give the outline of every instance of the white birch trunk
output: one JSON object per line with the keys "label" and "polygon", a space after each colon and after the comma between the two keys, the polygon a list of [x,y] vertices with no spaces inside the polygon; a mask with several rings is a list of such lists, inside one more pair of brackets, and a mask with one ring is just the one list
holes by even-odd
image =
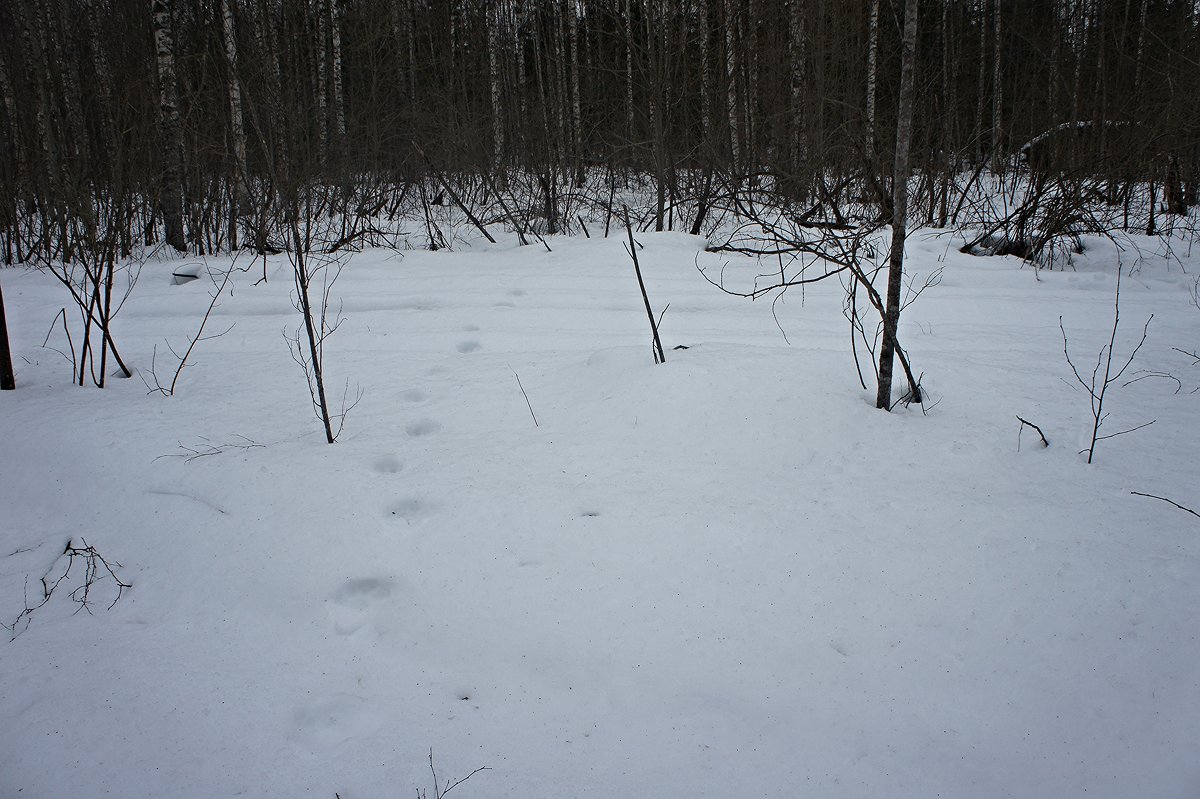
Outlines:
{"label": "white birch trunk", "polygon": [[804,85],[806,50],[803,0],[789,0],[790,80],[791,103],[790,148],[791,169],[793,173],[798,173],[805,159],[803,132],[804,126]]}
{"label": "white birch trunk", "polygon": [[160,129],[162,140],[163,167],[160,199],[168,244],[182,253],[187,250],[183,224],[183,135],[178,103],[178,95],[171,13],[168,0],[151,0],[151,6],[160,102]]}
{"label": "white birch trunk", "polygon": [[[238,59],[235,20],[231,0],[221,0],[227,69],[227,88],[230,116],[231,136],[234,154],[236,174],[233,182],[234,198],[233,204],[235,219],[242,202],[244,181],[247,175],[246,152],[246,136],[240,84],[238,77]],[[230,220],[231,235],[236,234],[236,221]],[[237,243],[233,241],[230,246],[236,249]]]}
{"label": "white birch trunk", "polygon": [[632,0],[625,0],[624,4],[625,60],[626,118],[626,130],[630,142],[634,141],[634,105],[633,52],[633,41]]}
{"label": "white birch trunk", "polygon": [[512,19],[513,41],[517,71],[517,95],[518,93],[522,136],[524,135],[525,121],[528,116],[528,101],[525,89],[526,85],[527,73],[523,35],[524,19],[523,12],[518,10],[518,6],[514,4],[511,11]]}
{"label": "white birch trunk", "polygon": [[24,185],[28,175],[28,167],[25,149],[20,143],[18,136],[18,127],[16,111],[17,106],[14,88],[8,72],[8,68],[4,58],[0,58],[0,97],[8,124],[6,133],[12,149],[11,153],[15,163],[19,185]]}
{"label": "white birch trunk", "polygon": [[342,146],[346,133],[346,122],[343,79],[342,40],[341,34],[340,13],[337,0],[328,0],[328,5],[331,42],[332,92],[332,100],[334,111],[335,132],[338,146]]}
{"label": "white birch trunk", "polygon": [[951,143],[955,108],[954,97],[951,91],[953,83],[951,72],[953,65],[951,43],[949,32],[949,12],[952,0],[941,0],[942,63],[941,76],[942,110],[942,122],[941,145],[942,169],[940,199],[938,215],[938,228],[945,228],[947,223],[949,195],[949,189],[953,172],[956,167],[957,157],[952,151]]}
{"label": "white birch trunk", "polygon": [[[31,69],[30,79],[34,82],[36,101],[34,117],[34,127],[40,153],[30,160],[36,161],[40,158],[43,168],[32,168],[35,183],[43,199],[48,199],[53,187],[57,184],[57,162],[55,158],[56,149],[51,138],[48,115],[49,95],[46,85],[46,70],[42,68]],[[22,3],[14,3],[12,8],[20,28],[22,44],[29,60],[40,67],[44,63],[40,40],[33,31],[28,15],[30,10]],[[16,116],[10,116],[14,121]]]}
{"label": "white birch trunk", "polygon": [[701,84],[701,119],[702,137],[705,147],[709,147],[710,141],[712,117],[712,95],[711,74],[709,60],[709,0],[697,0],[695,10],[699,32],[699,41]]}
{"label": "white birch trunk", "polygon": [[405,17],[405,30],[408,58],[407,66],[408,70],[406,76],[408,91],[408,96],[410,103],[416,99],[416,74],[415,7],[412,0],[406,4],[407,13]]}
{"label": "white birch trunk", "polygon": [[497,9],[494,3],[488,3],[485,9],[487,26],[487,47],[492,125],[492,167],[499,170],[502,162],[504,145],[504,131],[501,102],[501,88],[496,39],[496,29],[501,18],[501,10]]}
{"label": "white birch trunk", "polygon": [[325,10],[325,4],[329,0],[315,0],[314,4],[316,21],[316,52],[317,86],[316,84],[318,149],[318,158],[323,163],[326,157],[328,128],[327,81],[327,66],[326,43],[327,34],[325,26],[326,15]]}
{"label": "white birch trunk", "polygon": [[747,74],[748,87],[743,98],[747,157],[756,167],[762,155],[758,150],[758,132],[760,116],[758,112],[760,69],[760,43],[758,33],[761,25],[766,24],[762,17],[761,0],[747,0],[747,11],[744,23],[743,48],[748,57]]}
{"label": "white birch trunk", "polygon": [[1002,139],[1002,57],[1001,34],[1002,29],[1001,10],[1002,2],[995,2],[993,8],[994,19],[993,48],[993,78],[991,156],[991,169],[993,173],[999,172],[1001,155]]}
{"label": "white birch trunk", "polygon": [[392,0],[389,4],[389,18],[391,30],[391,34],[395,55],[394,64],[396,85],[400,87],[402,92],[405,96],[405,101],[410,99],[407,95],[408,83],[406,75],[405,63],[406,47],[402,19],[406,16],[400,6],[401,0]]}
{"label": "white birch trunk", "polygon": [[554,14],[552,20],[553,31],[552,35],[554,50],[555,113],[556,125],[556,162],[560,165],[564,163],[567,146],[567,128],[565,107],[567,102],[567,91],[564,22],[562,14]]}
{"label": "white birch trunk", "polygon": [[573,157],[576,162],[576,186],[582,187],[584,180],[584,157],[582,145],[582,125],[580,83],[580,61],[579,56],[577,0],[566,0],[569,44],[572,105],[572,129]]}
{"label": "white birch trunk", "polygon": [[866,123],[866,150],[869,160],[876,161],[876,110],[877,76],[878,33],[879,17],[879,0],[872,0],[869,15],[867,66]]}
{"label": "white birch trunk", "polygon": [[983,130],[986,87],[986,63],[987,0],[979,0],[976,12],[979,28],[979,34],[978,49],[979,53],[975,129],[975,134],[978,139],[976,153],[982,164],[983,158]]}

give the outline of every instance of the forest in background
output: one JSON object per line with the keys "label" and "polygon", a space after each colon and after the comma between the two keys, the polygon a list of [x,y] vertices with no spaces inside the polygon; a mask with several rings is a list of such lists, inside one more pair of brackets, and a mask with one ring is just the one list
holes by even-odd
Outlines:
{"label": "forest in background", "polygon": [[[458,183],[455,194],[486,198],[521,174],[530,191],[511,193],[552,232],[573,222],[559,206],[595,172],[647,180],[657,193],[653,227],[698,228],[697,212],[746,186],[775,188],[778,204],[821,205],[813,220],[857,211],[888,217],[899,90],[903,5],[899,0],[597,0],[520,2],[495,0],[32,0],[0,3],[0,183],[0,231],[6,263],[70,257],[76,246],[112,228],[127,251],[139,238],[201,253],[252,245],[269,248],[273,235],[263,209],[312,183],[343,187],[341,204],[363,214],[394,213],[413,183],[434,175],[479,182],[478,194]],[[1196,200],[1200,166],[1200,6],[1191,0],[921,0],[916,52],[911,158],[926,224],[950,224],[973,173],[1020,173],[1070,185],[1078,200],[1123,205],[1126,225],[1155,228],[1154,208],[1181,214]],[[1158,203],[1139,203],[1130,222],[1131,196],[1150,190]]]}

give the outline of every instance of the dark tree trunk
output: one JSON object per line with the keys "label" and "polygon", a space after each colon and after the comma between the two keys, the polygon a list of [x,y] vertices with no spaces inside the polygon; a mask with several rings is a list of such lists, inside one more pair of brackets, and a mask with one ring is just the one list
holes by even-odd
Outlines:
{"label": "dark tree trunk", "polygon": [[0,290],[0,390],[15,390],[15,379],[11,357],[2,290]]}
{"label": "dark tree trunk", "polygon": [[[909,175],[909,156],[912,134],[912,111],[915,73],[918,0],[906,0],[896,138],[893,197],[892,230],[884,327],[879,359],[879,379],[876,403],[878,408],[890,411],[893,365],[900,312],[904,249],[907,227],[907,182]],[[914,400],[919,401],[920,396],[914,396]]]}

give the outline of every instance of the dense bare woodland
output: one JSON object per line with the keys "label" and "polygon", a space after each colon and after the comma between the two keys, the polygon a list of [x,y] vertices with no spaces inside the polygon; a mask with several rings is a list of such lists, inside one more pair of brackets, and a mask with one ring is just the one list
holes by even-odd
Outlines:
{"label": "dense bare woodland", "polygon": [[[771,180],[790,201],[826,203],[831,211],[862,201],[886,210],[897,119],[903,8],[900,3],[805,0],[629,0],[562,2],[372,0],[293,2],[150,0],[37,0],[0,6],[3,215],[0,220],[7,262],[72,252],[71,226],[77,219],[115,220],[129,238],[166,238],[177,248],[205,252],[264,241],[257,211],[308,180],[369,193],[368,211],[391,211],[413,182],[435,175],[500,182],[514,169],[537,180],[551,226],[571,224],[560,208],[598,170],[650,178],[659,195],[655,227],[691,228],[698,203],[725,201],[747,182]],[[1130,192],[1154,184],[1164,208],[1176,214],[1195,201],[1200,111],[1191,94],[1200,77],[1200,10],[1184,0],[980,0],[969,2],[922,0],[916,46],[912,164],[923,181],[918,197],[924,221],[942,226],[953,216],[970,173],[981,166],[1008,173],[1027,164],[1056,179],[1102,178],[1106,202],[1128,204]],[[606,193],[589,190],[580,201],[603,202]]]}

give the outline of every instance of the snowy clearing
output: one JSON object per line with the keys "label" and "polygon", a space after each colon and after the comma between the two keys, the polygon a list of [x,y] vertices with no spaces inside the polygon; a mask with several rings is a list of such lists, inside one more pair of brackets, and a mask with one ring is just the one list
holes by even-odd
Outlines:
{"label": "snowy clearing", "polygon": [[[1014,258],[972,258],[955,241],[918,233],[909,241],[909,274],[945,273],[901,318],[904,341],[931,395],[928,405],[881,413],[858,385],[836,280],[755,303],[720,294],[697,273],[697,264],[747,284],[759,267],[747,259],[705,253],[698,237],[639,234],[650,301],[662,318],[667,364],[655,366],[636,280],[619,239],[550,238],[552,249],[476,243],[446,252],[372,250],[353,256],[332,292],[346,319],[326,345],[331,392],[364,390],[337,445],[326,446],[281,331],[297,326],[286,258],[272,257],[265,286],[257,263],[218,304],[209,333],[229,332],[198,345],[173,397],[149,395],[141,379],[113,380],[105,391],[69,386],[70,362],[41,344],[65,291],[39,271],[1,270],[19,390],[0,394],[0,621],[15,620],[69,540],[94,546],[132,586],[109,611],[115,581],[98,581],[91,616],[70,600],[83,565],[0,646],[0,795],[21,796],[392,798],[431,788],[429,750],[443,779],[490,767],[455,789],[456,797],[1068,797],[1193,797],[1200,788],[1200,520],[1138,490],[1198,509],[1200,367],[1176,350],[1200,347],[1200,313],[1190,297],[1200,253],[1162,257],[1156,239],[1124,251],[1118,355],[1128,352],[1155,314],[1134,370],[1173,374],[1110,389],[1106,431],[1155,424],[1098,444],[1095,465],[1084,464],[1091,412],[1063,357],[1060,314],[1075,362],[1088,375],[1111,331],[1117,247],[1095,237],[1071,269],[1038,272]],[[227,259],[150,261],[114,328],[122,353],[145,374],[153,351],[188,345]],[[1015,416],[1038,423],[1052,444],[1045,450]],[[172,279],[191,264],[201,280]],[[60,328],[47,345],[66,351]]]}

